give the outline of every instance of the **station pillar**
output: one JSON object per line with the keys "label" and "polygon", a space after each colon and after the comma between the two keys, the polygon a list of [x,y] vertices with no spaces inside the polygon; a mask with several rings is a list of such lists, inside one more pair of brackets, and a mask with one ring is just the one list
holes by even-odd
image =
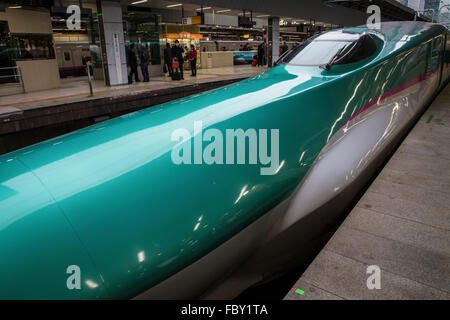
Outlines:
{"label": "station pillar", "polygon": [[105,80],[105,84],[109,86],[124,84],[128,83],[127,66],[123,28],[122,11],[120,1],[108,0],[110,1],[97,0],[97,6],[102,56]]}
{"label": "station pillar", "polygon": [[279,24],[280,22],[280,18],[278,17],[269,17],[268,20],[268,26],[267,30],[268,33],[267,37],[268,41],[268,67],[272,67],[274,63],[278,60],[279,56],[279,52],[280,42],[279,40],[280,36],[280,28]]}

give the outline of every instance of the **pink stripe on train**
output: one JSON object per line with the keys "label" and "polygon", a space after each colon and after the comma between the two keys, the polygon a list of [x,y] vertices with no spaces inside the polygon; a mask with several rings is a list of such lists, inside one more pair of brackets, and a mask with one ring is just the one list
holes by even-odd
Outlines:
{"label": "pink stripe on train", "polygon": [[365,105],[354,114],[347,120],[346,120],[344,124],[340,126],[338,130],[339,130],[343,127],[350,121],[356,117],[364,111],[371,107],[377,103],[393,95],[414,85],[431,77],[440,70],[440,68],[436,70],[423,75],[419,77],[409,81],[385,93],[378,97],[373,99]]}

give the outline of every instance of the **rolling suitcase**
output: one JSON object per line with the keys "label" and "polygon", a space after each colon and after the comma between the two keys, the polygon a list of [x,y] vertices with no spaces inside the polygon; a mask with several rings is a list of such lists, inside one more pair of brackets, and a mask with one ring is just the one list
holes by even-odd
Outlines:
{"label": "rolling suitcase", "polygon": [[178,72],[173,72],[172,75],[172,80],[181,80],[181,74]]}

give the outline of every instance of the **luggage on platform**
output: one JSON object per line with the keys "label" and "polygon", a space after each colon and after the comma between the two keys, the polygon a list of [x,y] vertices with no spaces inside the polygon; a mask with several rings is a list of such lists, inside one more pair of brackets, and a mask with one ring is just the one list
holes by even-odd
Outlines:
{"label": "luggage on platform", "polygon": [[172,80],[181,80],[181,76],[180,72],[173,72],[172,75]]}

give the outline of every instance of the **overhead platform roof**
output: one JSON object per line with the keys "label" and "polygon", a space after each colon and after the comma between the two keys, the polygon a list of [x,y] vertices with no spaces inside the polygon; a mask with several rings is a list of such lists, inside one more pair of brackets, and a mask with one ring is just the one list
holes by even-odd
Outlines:
{"label": "overhead platform roof", "polygon": [[54,0],[1,0],[0,3],[0,10],[10,6],[20,6],[28,8],[37,7],[45,7],[49,8],[54,5]]}
{"label": "overhead platform roof", "polygon": [[[152,0],[147,2],[148,5],[152,6],[165,8],[167,4],[174,4],[181,3],[207,6],[209,7],[239,10],[249,10],[274,16],[304,19],[312,19],[329,23],[347,26],[354,26],[366,23],[368,15],[366,11],[369,5],[375,4],[380,6],[383,21],[396,21],[414,20],[414,10],[394,0],[283,0],[244,0],[171,0],[167,1],[161,0]],[[19,5],[25,7],[51,7],[56,2],[53,0],[0,0],[0,11],[4,7],[15,5]],[[115,0],[125,4],[130,4],[131,0]],[[428,21],[430,20],[424,17],[418,17],[417,20]],[[88,2],[96,3],[95,0],[88,0]]]}
{"label": "overhead platform roof", "polygon": [[[325,0],[326,3],[338,5],[363,12],[367,12],[367,8],[371,5],[378,5],[381,10],[381,15],[383,20],[394,21],[410,21],[414,20],[415,10],[404,5],[395,0]],[[417,17],[416,21],[429,21],[429,19],[422,17]]]}
{"label": "overhead platform roof", "polygon": [[348,26],[354,26],[366,23],[368,15],[364,12],[338,5],[333,4],[329,4],[321,0],[244,0],[169,0],[175,3],[196,4],[211,7],[238,10],[251,10],[255,12],[263,13],[281,18],[285,17],[321,21],[332,24]]}

